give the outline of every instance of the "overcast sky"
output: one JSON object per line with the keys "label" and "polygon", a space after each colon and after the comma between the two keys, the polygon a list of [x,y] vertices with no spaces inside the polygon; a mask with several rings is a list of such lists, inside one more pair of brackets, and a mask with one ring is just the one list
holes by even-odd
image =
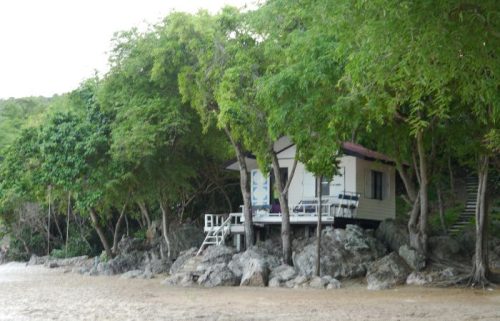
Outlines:
{"label": "overcast sky", "polygon": [[110,41],[114,32],[156,22],[173,10],[179,11],[196,12],[200,7],[216,12],[227,3],[240,7],[247,3],[252,3],[256,1],[242,0],[35,0],[0,0],[0,98],[34,96],[50,96],[67,92],[77,87],[81,81],[93,75],[94,70],[105,72],[107,68],[107,53],[110,49]]}

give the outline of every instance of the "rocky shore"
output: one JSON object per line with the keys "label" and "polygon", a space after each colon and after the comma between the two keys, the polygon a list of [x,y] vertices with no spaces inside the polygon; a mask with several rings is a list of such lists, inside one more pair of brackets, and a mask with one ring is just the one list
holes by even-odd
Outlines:
{"label": "rocky shore", "polygon": [[[355,225],[347,225],[345,229],[327,227],[322,232],[320,277],[314,277],[316,249],[316,238],[296,238],[293,243],[293,267],[282,263],[279,240],[268,240],[238,254],[234,248],[225,246],[210,246],[200,255],[196,257],[197,247],[203,235],[189,237],[186,235],[196,233],[192,228],[182,237],[174,237],[184,241],[175,243],[174,250],[177,256],[175,260],[167,260],[162,253],[161,237],[149,245],[145,242],[137,239],[123,238],[118,245],[118,255],[110,260],[104,260],[99,257],[89,258],[84,256],[66,259],[33,256],[27,264],[32,265],[42,264],[50,268],[62,268],[66,271],[92,276],[99,275],[119,275],[123,278],[161,278],[163,285],[189,287],[244,286],[263,287],[336,289],[341,288],[344,281],[352,279],[364,280],[369,290],[381,290],[404,284],[413,285],[435,285],[442,286],[456,284],[458,280],[465,279],[470,272],[470,235],[462,235],[459,239],[446,236],[430,237],[429,242],[429,255],[427,260],[407,245],[405,227],[397,226],[392,220],[381,223],[376,231],[363,229]],[[500,239],[491,241],[491,267],[496,268],[500,267]]]}

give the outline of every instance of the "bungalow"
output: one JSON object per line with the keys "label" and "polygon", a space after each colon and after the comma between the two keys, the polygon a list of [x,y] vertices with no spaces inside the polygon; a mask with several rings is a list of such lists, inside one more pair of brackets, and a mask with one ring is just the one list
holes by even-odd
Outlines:
{"label": "bungalow", "polygon": [[[304,164],[298,162],[290,184],[288,198],[290,210],[290,222],[292,226],[297,225],[307,227],[316,224],[319,210],[322,214],[322,224],[335,224],[355,223],[365,225],[372,225],[389,218],[395,218],[396,206],[396,171],[393,161],[387,156],[354,143],[346,142],[342,144],[342,155],[339,159],[339,169],[338,174],[330,178],[323,178],[321,185],[322,205],[318,206],[318,192],[316,188],[316,177],[305,168]],[[271,225],[281,224],[281,213],[275,192],[273,175],[260,172],[255,157],[249,154],[246,158],[247,167],[250,172],[251,182],[251,196],[253,223],[255,227],[265,227]],[[222,244],[228,235],[233,234],[238,249],[241,243],[241,236],[244,232],[242,223],[244,219],[243,213],[230,213],[229,215],[219,214],[206,214],[204,231],[208,234],[200,251],[208,244]],[[283,137],[276,142],[274,147],[278,157],[281,175],[286,181],[292,169],[295,157],[296,147],[287,137]],[[235,160],[226,165],[227,170],[239,170],[239,165]]]}

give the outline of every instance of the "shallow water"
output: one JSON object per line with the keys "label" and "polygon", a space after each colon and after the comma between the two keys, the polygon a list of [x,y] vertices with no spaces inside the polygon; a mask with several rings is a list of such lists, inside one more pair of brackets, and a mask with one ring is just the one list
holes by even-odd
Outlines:
{"label": "shallow water", "polygon": [[500,290],[436,289],[417,287],[403,287],[384,291],[368,292],[363,284],[353,283],[340,290],[285,289],[261,288],[181,288],[161,286],[160,279],[146,280],[127,280],[116,277],[91,277],[65,273],[61,270],[51,270],[38,266],[27,267],[19,262],[0,265],[0,320],[225,320],[409,320],[500,320]]}

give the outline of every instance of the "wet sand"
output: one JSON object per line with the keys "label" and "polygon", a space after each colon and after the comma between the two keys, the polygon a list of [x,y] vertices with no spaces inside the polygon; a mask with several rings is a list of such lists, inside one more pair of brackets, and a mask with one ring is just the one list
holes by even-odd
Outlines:
{"label": "wet sand", "polygon": [[500,290],[442,289],[415,287],[402,287],[384,291],[368,292],[362,284],[351,284],[346,288],[335,290],[253,288],[179,288],[160,285],[161,279],[145,280],[127,280],[116,277],[91,277],[65,273],[61,270],[51,270],[38,266],[27,267],[19,262],[0,265],[0,320],[225,320],[411,320],[500,320]]}

